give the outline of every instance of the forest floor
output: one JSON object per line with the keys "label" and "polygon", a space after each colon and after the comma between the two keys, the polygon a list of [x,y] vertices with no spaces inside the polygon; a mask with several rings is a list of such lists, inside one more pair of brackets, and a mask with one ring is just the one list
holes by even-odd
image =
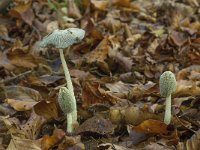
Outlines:
{"label": "forest floor", "polygon": [[[200,150],[200,144],[200,24],[200,0],[194,0],[133,0],[59,0],[0,0],[0,149],[17,150],[41,150],[56,149],[61,150],[65,149],[76,150],[161,150]],[[66,29],[68,28],[80,28],[86,31],[84,39],[64,50],[66,59],[72,79],[77,103],[78,119],[78,124],[72,134],[66,132],[67,120],[58,103],[58,93],[60,88],[67,85],[58,51],[55,47],[41,48],[39,45],[43,37],[57,29]],[[170,125],[164,124],[165,98],[161,97],[159,87],[159,79],[161,74],[166,71],[174,72],[177,83],[176,90],[172,95],[172,118]]]}

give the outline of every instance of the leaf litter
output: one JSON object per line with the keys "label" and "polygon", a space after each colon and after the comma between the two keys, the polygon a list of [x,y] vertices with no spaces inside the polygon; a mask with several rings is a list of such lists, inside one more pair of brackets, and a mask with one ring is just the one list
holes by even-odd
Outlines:
{"label": "leaf litter", "polygon": [[[22,149],[26,150],[35,149],[102,149],[106,150],[113,149],[136,149],[140,150],[147,149],[179,149],[198,150],[200,146],[199,140],[200,116],[199,101],[200,91],[199,87],[200,77],[200,63],[199,58],[200,36],[199,1],[195,0],[177,1],[170,0],[166,1],[122,0],[70,0],[66,1],[44,0],[27,0],[23,1],[17,0],[1,0],[0,5],[0,116],[0,148],[12,150]],[[86,31],[86,36],[83,41],[70,47],[65,54],[74,86],[78,109],[78,122],[75,134],[68,134],[65,130],[67,121],[60,109],[57,101],[59,88],[66,84],[58,52],[54,47],[40,48],[39,44],[42,38],[56,29],[64,29],[78,26]],[[174,72],[177,80],[177,87],[172,96],[172,121],[170,125],[163,124],[165,100],[160,96],[158,83],[160,75],[167,70]]]}

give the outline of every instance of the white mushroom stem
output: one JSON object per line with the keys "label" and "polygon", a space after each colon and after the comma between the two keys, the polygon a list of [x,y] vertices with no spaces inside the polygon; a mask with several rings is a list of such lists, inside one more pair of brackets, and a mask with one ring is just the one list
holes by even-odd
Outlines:
{"label": "white mushroom stem", "polygon": [[65,76],[65,78],[67,82],[67,87],[68,89],[71,93],[72,94],[74,95],[74,91],[73,86],[70,75],[69,70],[67,66],[67,63],[66,63],[63,51],[63,49],[59,49],[61,61],[62,63]]}
{"label": "white mushroom stem", "polygon": [[171,95],[167,96],[169,97],[166,97],[166,103],[165,110],[164,123],[168,125],[169,123],[170,125],[171,119]]}
{"label": "white mushroom stem", "polygon": [[67,116],[67,123],[68,121],[67,126],[67,131],[68,133],[72,133],[73,131],[73,119],[71,118],[73,118],[71,113],[68,113]]}
{"label": "white mushroom stem", "polygon": [[72,100],[73,100],[75,105],[74,106],[74,110],[73,112],[68,114],[67,116],[68,122],[67,129],[69,133],[70,129],[72,131],[74,130],[70,128],[72,128],[72,124],[74,124],[77,120],[77,110],[76,101],[74,93],[74,90],[72,82],[70,75],[69,70],[67,66],[67,63],[66,63],[63,51],[63,49],[59,49],[61,61],[62,63],[65,76],[65,78],[67,82],[67,87],[70,93],[71,96],[72,94]]}

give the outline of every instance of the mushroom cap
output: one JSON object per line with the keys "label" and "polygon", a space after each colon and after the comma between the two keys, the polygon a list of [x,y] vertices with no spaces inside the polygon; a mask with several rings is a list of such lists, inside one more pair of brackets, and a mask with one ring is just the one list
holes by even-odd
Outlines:
{"label": "mushroom cap", "polygon": [[167,97],[171,95],[176,89],[176,79],[174,74],[170,71],[165,71],[160,77],[159,83],[160,89],[160,93],[162,97]]}
{"label": "mushroom cap", "polygon": [[57,48],[61,48],[63,49],[68,47],[74,44],[74,43],[78,43],[79,42],[84,38],[85,32],[83,29],[75,28],[67,28],[69,29],[62,30],[58,30],[58,29],[53,31],[53,32],[44,37],[42,41],[40,43],[40,47],[48,47],[46,46],[51,45]]}

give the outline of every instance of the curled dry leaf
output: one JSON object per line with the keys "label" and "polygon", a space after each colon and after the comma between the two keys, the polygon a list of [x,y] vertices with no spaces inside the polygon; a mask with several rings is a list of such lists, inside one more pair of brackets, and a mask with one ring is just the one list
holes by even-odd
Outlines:
{"label": "curled dry leaf", "polygon": [[91,0],[91,2],[95,8],[96,9],[101,11],[105,11],[108,6],[109,2],[106,0],[100,0],[102,1],[95,0]]}
{"label": "curled dry leaf", "polygon": [[77,150],[75,149],[80,150],[85,150],[85,147],[83,143],[81,143],[81,136],[77,135],[79,136],[65,136],[65,138],[61,141],[63,142],[58,145],[58,150],[68,149]]}
{"label": "curled dry leaf", "polygon": [[103,20],[99,23],[102,25],[106,28],[110,30],[109,31],[112,33],[115,33],[120,30],[121,27],[122,29],[122,25],[120,21],[116,19],[111,16],[107,16],[106,19]]}
{"label": "curled dry leaf", "polygon": [[8,37],[8,30],[6,26],[4,25],[0,25],[0,36]]}
{"label": "curled dry leaf", "polygon": [[34,110],[36,114],[45,118],[48,120],[55,119],[58,117],[58,110],[56,106],[56,103],[55,102],[45,101],[41,101],[34,106]]}
{"label": "curled dry leaf", "polygon": [[114,104],[118,101],[120,101],[120,98],[117,97],[106,91],[100,87],[100,83],[93,81],[83,81],[82,84],[82,96],[83,102],[82,107],[87,108],[92,104],[101,103]]}
{"label": "curled dry leaf", "polygon": [[96,48],[92,51],[84,56],[86,60],[87,63],[91,65],[93,64],[97,65],[100,69],[106,73],[108,73],[109,75],[110,71],[110,70],[107,63],[106,64],[105,59],[107,59],[108,53],[110,48],[108,38],[104,38]]}
{"label": "curled dry leaf", "polygon": [[76,5],[75,1],[73,0],[69,0],[68,3],[68,16],[72,18],[81,18],[82,15],[81,14],[79,9]]}
{"label": "curled dry leaf", "polygon": [[113,50],[110,50],[108,55],[110,56],[108,57],[116,61],[117,63],[117,65],[118,63],[123,71],[124,69],[126,73],[127,72],[131,71],[133,63],[132,59],[130,57],[126,57],[122,54],[120,54],[122,53],[118,51],[111,49]]}
{"label": "curled dry leaf", "polygon": [[191,138],[184,142],[179,142],[177,149],[180,150],[184,150],[182,149],[187,150],[198,150],[200,146],[200,130],[198,130]]}
{"label": "curled dry leaf", "polygon": [[200,95],[200,89],[198,85],[199,85],[199,81],[197,82],[192,81],[190,80],[191,81],[185,80],[181,80],[177,82],[177,85],[175,93],[174,92],[175,97],[180,96],[191,96],[189,95],[195,96]]}
{"label": "curled dry leaf", "polygon": [[47,135],[45,135],[41,138],[43,139],[40,139],[41,148],[44,150],[47,150],[54,146],[56,146],[60,141],[61,143],[61,141],[65,136],[65,132],[63,130],[59,129],[55,128],[57,129],[54,129],[53,134],[51,136]]}
{"label": "curled dry leaf", "polygon": [[111,83],[106,83],[105,86],[113,93],[118,95],[118,97],[123,98],[127,98],[129,93],[133,87],[133,85],[131,84],[127,84],[121,81],[117,81],[119,82]]}
{"label": "curled dry leaf", "polygon": [[42,98],[38,91],[35,90],[27,87],[17,86],[8,86],[4,87],[5,94],[7,99],[5,101],[12,107],[16,110],[19,111],[24,111],[29,110],[42,99]]}
{"label": "curled dry leaf", "polygon": [[177,73],[177,80],[183,80],[187,79],[189,75],[190,75],[192,71],[199,72],[200,72],[200,65],[192,65],[190,66],[185,68],[181,70]]}
{"label": "curled dry leaf", "polygon": [[31,113],[31,115],[27,122],[24,124],[19,125],[19,128],[20,130],[23,134],[26,139],[30,139],[35,140],[38,136],[40,132],[40,130],[43,124],[47,122],[47,119],[42,116],[37,115],[33,110]]}
{"label": "curled dry leaf", "polygon": [[17,150],[21,149],[26,150],[42,150],[37,142],[33,140],[28,139],[24,139],[16,136],[14,135],[12,135],[12,138],[7,148],[7,150]]}
{"label": "curled dry leaf", "polygon": [[20,49],[19,47],[14,48],[12,49],[14,50],[2,53],[0,53],[0,66],[2,66],[7,70],[11,71],[16,70],[17,72],[21,71],[20,69],[24,70],[25,69],[32,69],[38,66],[40,65],[38,64],[46,64],[45,60],[42,58],[38,56],[33,55],[24,51],[22,46]]}
{"label": "curled dry leaf", "polygon": [[32,5],[32,1],[29,1],[29,2],[25,4],[21,4],[16,6],[9,11],[9,14],[13,17],[17,17],[15,18],[21,19],[25,22],[30,25],[32,25],[33,19],[34,21],[34,15],[33,11],[31,7]]}
{"label": "curled dry leaf", "polygon": [[6,99],[5,102],[7,103],[16,110],[19,111],[24,111],[31,110],[33,106],[37,104],[37,102],[35,101],[23,101],[12,99]]}

